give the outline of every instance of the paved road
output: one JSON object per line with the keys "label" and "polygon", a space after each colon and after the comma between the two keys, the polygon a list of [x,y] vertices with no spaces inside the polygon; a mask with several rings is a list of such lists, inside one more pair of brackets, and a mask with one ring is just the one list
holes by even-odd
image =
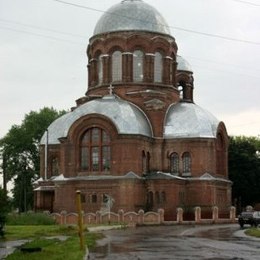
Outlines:
{"label": "paved road", "polygon": [[260,239],[251,239],[244,235],[244,230],[240,230],[239,225],[230,225],[192,226],[174,226],[152,227],[142,227],[123,230],[114,230],[104,231],[105,238],[98,242],[98,246],[94,251],[90,252],[90,259],[110,259],[116,260],[133,259],[137,260],[150,259],[165,259],[188,260],[251,260],[260,260]]}

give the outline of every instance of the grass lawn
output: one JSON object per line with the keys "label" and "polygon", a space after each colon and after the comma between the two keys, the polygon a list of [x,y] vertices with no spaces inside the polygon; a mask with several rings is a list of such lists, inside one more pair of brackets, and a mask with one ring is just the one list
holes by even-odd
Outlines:
{"label": "grass lawn", "polygon": [[[5,240],[31,239],[31,242],[26,243],[23,247],[29,248],[33,248],[37,247],[41,248],[41,252],[25,253],[20,251],[22,250],[17,250],[6,258],[8,260],[31,259],[33,260],[46,259],[50,260],[67,259],[71,260],[82,259],[85,254],[85,251],[80,250],[80,246],[78,234],[77,227],[71,226],[45,225],[41,226],[6,226],[5,231]],[[85,244],[87,244],[88,248],[94,247],[97,239],[101,238],[100,234],[91,233],[85,232]],[[58,236],[63,235],[68,236],[67,240],[61,241],[58,239],[47,239],[45,237]]]}
{"label": "grass lawn", "polygon": [[260,239],[260,228],[249,228],[251,229],[247,229],[245,232],[245,234],[250,236],[259,237]]}

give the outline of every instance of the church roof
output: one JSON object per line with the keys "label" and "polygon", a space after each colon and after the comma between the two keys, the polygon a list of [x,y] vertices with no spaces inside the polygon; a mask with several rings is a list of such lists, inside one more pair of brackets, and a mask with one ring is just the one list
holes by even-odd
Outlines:
{"label": "church roof", "polygon": [[[112,121],[116,127],[119,134],[136,134],[151,137],[153,136],[150,124],[144,113],[138,108],[133,104],[116,97],[113,95],[109,95],[102,98],[93,100],[86,103],[78,107],[74,110],[62,116],[53,122],[48,128],[48,144],[59,144],[59,138],[67,137],[70,127],[80,118],[86,115],[93,114],[99,114],[106,117]],[[46,144],[46,132],[41,139],[41,144]]]}
{"label": "church roof", "polygon": [[94,30],[94,35],[110,32],[121,31],[147,31],[159,33],[166,34],[170,35],[169,27],[166,22],[162,15],[153,7],[145,3],[141,0],[125,0],[113,6],[104,13],[98,21]]}
{"label": "church roof", "polygon": [[169,108],[165,118],[164,134],[164,138],[168,139],[171,138],[198,138],[196,137],[205,138],[216,138],[217,130],[220,121],[216,118],[210,113],[197,105],[193,103],[180,102],[172,105]]}
{"label": "church roof", "polygon": [[96,175],[80,176],[65,178],[62,174],[53,179],[54,182],[58,182],[79,181],[91,181],[108,180],[119,180],[124,179],[128,180],[133,179],[133,180],[137,179],[142,180],[145,178],[139,176],[135,173],[131,171],[122,176],[108,175]]}
{"label": "church roof", "polygon": [[180,71],[184,71],[193,72],[192,68],[188,61],[186,60],[181,56],[177,55],[177,70]]}

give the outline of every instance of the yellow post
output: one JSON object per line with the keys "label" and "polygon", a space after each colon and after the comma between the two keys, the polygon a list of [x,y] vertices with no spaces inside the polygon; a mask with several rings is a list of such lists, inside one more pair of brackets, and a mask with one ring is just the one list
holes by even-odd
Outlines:
{"label": "yellow post", "polygon": [[83,221],[82,216],[81,199],[81,192],[82,191],[78,190],[76,192],[77,212],[78,210],[78,225],[79,231],[80,245],[80,249],[83,250],[84,250],[85,246],[84,248],[83,230]]}

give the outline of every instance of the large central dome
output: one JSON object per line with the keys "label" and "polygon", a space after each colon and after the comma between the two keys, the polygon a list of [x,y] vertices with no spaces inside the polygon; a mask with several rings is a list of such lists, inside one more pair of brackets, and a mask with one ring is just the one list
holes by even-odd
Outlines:
{"label": "large central dome", "polygon": [[99,20],[96,26],[94,31],[94,35],[111,32],[120,31],[146,31],[159,33],[166,34],[170,35],[169,27],[160,13],[153,7],[145,3],[141,0],[125,0],[120,3],[113,6],[105,12]]}

